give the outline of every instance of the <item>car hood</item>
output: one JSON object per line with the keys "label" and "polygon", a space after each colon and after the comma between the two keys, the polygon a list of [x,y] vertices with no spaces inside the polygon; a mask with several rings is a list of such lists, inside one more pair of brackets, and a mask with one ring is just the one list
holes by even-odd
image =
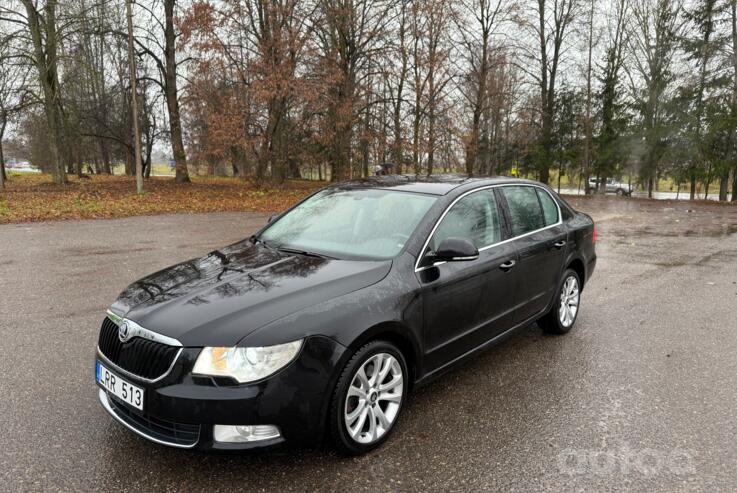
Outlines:
{"label": "car hood", "polygon": [[[185,346],[234,346],[247,335],[273,321],[308,307],[374,284],[387,275],[392,261],[363,261],[335,260],[295,254],[286,254],[246,240],[198,258],[178,264],[146,277],[130,285],[110,308],[113,312],[133,321],[150,330],[177,339]],[[275,334],[275,344],[280,342],[279,335]]]}

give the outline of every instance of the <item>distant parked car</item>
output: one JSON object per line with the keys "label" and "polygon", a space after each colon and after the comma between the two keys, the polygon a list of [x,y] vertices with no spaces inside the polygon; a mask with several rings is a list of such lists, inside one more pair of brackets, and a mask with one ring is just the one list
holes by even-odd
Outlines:
{"label": "distant parked car", "polygon": [[[607,179],[605,189],[605,193],[613,193],[620,196],[630,196],[634,188],[634,187],[627,183],[611,179]],[[598,190],[600,180],[596,178],[590,178],[589,181],[590,188],[594,190]]]}

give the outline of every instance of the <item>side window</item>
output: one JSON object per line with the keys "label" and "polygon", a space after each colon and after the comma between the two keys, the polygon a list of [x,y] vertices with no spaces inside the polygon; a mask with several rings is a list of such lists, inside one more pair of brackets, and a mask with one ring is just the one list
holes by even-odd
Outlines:
{"label": "side window", "polygon": [[457,202],[448,212],[438,226],[429,244],[430,250],[435,251],[443,240],[450,237],[459,237],[469,239],[478,249],[501,241],[501,231],[498,211],[494,194],[492,189],[486,189],[468,195]]}
{"label": "side window", "polygon": [[546,227],[552,225],[558,222],[558,209],[556,204],[550,194],[542,189],[536,188],[542,207]]}
{"label": "side window", "polygon": [[536,191],[536,187],[524,186],[505,186],[500,188],[502,189],[508,205],[511,218],[511,223],[513,236],[518,236],[544,227],[545,223],[542,209]]}

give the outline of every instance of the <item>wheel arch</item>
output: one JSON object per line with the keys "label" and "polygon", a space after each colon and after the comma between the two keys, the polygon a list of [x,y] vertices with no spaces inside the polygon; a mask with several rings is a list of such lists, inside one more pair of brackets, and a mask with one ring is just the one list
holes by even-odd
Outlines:
{"label": "wheel arch", "polygon": [[[410,374],[407,380],[411,391],[417,378],[421,373],[420,348],[417,339],[411,330],[402,323],[394,321],[387,321],[374,325],[360,334],[348,347],[346,353],[349,357],[365,344],[374,340],[385,340],[396,345],[402,353],[404,357]],[[344,367],[345,362],[341,363]]]}
{"label": "wheel arch", "polygon": [[577,274],[579,278],[581,291],[582,291],[586,282],[586,275],[584,262],[578,257],[574,257],[567,262],[566,269],[570,269],[574,270]]}
{"label": "wheel arch", "polygon": [[[417,339],[409,328],[400,322],[392,321],[377,323],[359,334],[346,348],[338,363],[334,372],[329,381],[329,395],[332,396],[333,391],[344,368],[356,351],[369,342],[376,340],[385,340],[396,345],[404,356],[410,374],[408,380],[408,390],[411,391],[421,370],[420,349]],[[322,427],[321,434],[325,439],[328,428],[329,412],[331,398],[324,399],[322,414]]]}

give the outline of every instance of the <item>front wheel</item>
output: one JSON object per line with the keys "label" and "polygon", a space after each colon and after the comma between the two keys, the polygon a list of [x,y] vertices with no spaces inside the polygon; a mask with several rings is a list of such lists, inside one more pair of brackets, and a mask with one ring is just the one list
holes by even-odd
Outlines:
{"label": "front wheel", "polygon": [[331,402],[329,418],[329,428],[336,447],[343,453],[356,455],[368,452],[380,446],[388,437],[399,417],[408,389],[408,372],[404,357],[396,346],[386,341],[372,341],[359,349],[347,363],[338,380]]}
{"label": "front wheel", "polygon": [[557,293],[556,301],[553,305],[548,313],[540,319],[539,324],[546,332],[556,334],[564,334],[571,330],[576,320],[578,314],[580,302],[580,280],[578,274],[571,269],[567,269],[563,274]]}

